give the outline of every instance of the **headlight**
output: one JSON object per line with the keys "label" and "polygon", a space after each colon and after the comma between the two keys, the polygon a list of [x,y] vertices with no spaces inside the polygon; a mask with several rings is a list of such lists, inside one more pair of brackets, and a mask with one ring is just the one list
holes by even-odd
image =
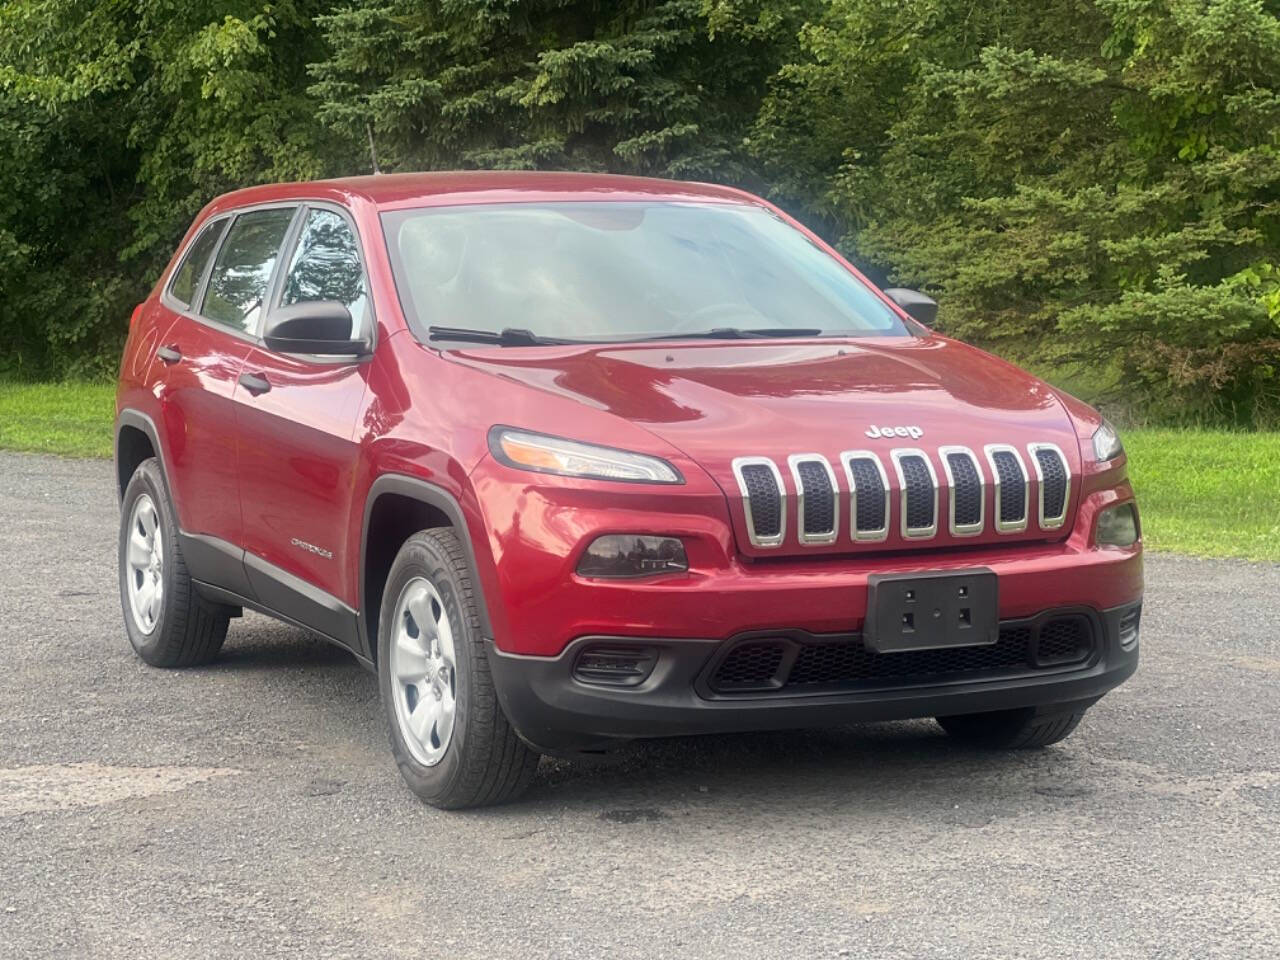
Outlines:
{"label": "headlight", "polygon": [[1094,433],[1092,441],[1095,458],[1099,461],[1104,462],[1114,459],[1123,453],[1123,445],[1116,430],[1108,421],[1104,420],[1102,424]]}
{"label": "headlight", "polygon": [[497,427],[490,432],[489,447],[495,458],[508,466],[540,472],[571,476],[634,482],[677,484],[684,482],[674,467],[660,459],[640,454],[512,429]]}
{"label": "headlight", "polygon": [[1139,536],[1137,514],[1132,501],[1106,508],[1097,515],[1095,542],[1101,546],[1110,546],[1127,547],[1135,543]]}

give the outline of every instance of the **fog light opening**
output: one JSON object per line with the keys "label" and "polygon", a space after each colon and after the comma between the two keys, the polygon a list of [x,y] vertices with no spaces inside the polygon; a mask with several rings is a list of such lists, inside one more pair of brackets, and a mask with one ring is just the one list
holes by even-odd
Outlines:
{"label": "fog light opening", "polygon": [[617,645],[593,645],[585,648],[578,656],[573,673],[577,680],[586,683],[615,686],[635,686],[644,682],[652,673],[658,658],[657,650],[650,647],[637,647]]}
{"label": "fog light opening", "polygon": [[583,554],[576,570],[581,577],[600,579],[639,578],[688,571],[688,560],[683,542],[679,538],[647,535],[604,535],[595,539]]}
{"label": "fog light opening", "polygon": [[1134,544],[1139,538],[1138,520],[1136,511],[1131,501],[1106,508],[1098,514],[1095,531],[1095,543],[1100,546],[1128,547]]}
{"label": "fog light opening", "polygon": [[1119,640],[1122,647],[1129,650],[1139,642],[1141,607],[1139,606],[1124,615],[1119,621]]}

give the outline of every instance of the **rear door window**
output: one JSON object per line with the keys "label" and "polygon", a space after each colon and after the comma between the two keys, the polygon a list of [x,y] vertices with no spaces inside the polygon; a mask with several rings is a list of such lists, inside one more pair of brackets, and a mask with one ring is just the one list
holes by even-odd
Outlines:
{"label": "rear door window", "polygon": [[281,300],[282,306],[311,301],[336,301],[345,304],[353,317],[352,337],[356,339],[366,327],[364,321],[368,303],[366,284],[355,234],[348,222],[339,213],[317,207],[309,211],[285,279]]}
{"label": "rear door window", "polygon": [[255,333],[273,271],[296,208],[286,207],[252,210],[238,215],[233,222],[219,250],[209,280],[200,313],[210,320],[245,333]]}
{"label": "rear door window", "polygon": [[184,306],[190,307],[194,300],[210,258],[227,221],[223,218],[209,223],[191,245],[175,273],[169,289],[170,295]]}

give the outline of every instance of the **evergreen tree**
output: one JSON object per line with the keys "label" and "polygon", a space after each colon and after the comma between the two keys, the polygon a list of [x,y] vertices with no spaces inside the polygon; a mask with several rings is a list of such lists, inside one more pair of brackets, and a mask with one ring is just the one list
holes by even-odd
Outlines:
{"label": "evergreen tree", "polygon": [[805,56],[780,71],[751,139],[785,197],[837,223],[845,250],[885,267],[896,281],[938,291],[947,329],[1010,353],[1061,364],[1074,360],[1109,376],[1114,396],[1162,416],[1225,417],[1244,423],[1275,423],[1280,413],[1280,25],[1275,4],[1256,0],[1062,0],[1034,5],[1006,1],[976,7],[947,0],[914,0],[895,14],[881,0],[834,0],[819,23],[805,29]]}
{"label": "evergreen tree", "polygon": [[320,19],[332,53],[314,66],[312,93],[324,102],[319,115],[355,143],[371,138],[383,169],[495,168],[514,169],[564,168],[752,182],[743,149],[743,133],[757,111],[767,77],[779,66],[782,51],[792,47],[799,24],[799,4],[721,3],[709,8],[700,0],[627,0],[615,3],[568,0],[364,0]]}

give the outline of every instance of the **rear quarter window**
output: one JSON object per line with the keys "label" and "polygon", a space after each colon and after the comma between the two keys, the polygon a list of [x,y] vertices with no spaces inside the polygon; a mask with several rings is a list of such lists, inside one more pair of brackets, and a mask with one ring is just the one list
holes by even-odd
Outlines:
{"label": "rear quarter window", "polygon": [[190,307],[193,303],[210,258],[221,234],[226,225],[226,219],[218,219],[206,225],[188,249],[174,275],[169,288],[170,295],[186,307]]}

